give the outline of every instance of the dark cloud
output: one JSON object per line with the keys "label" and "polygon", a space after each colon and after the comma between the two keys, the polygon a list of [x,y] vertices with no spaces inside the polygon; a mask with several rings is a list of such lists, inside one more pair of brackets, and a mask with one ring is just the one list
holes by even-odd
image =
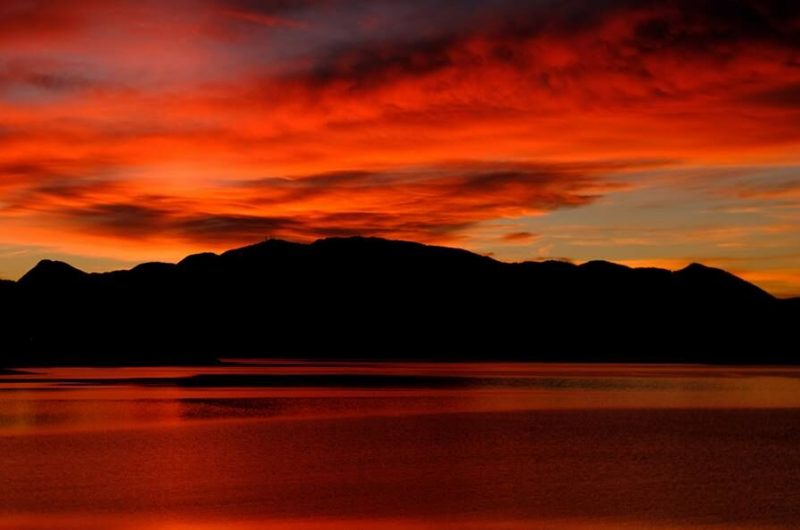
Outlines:
{"label": "dark cloud", "polygon": [[74,93],[93,89],[110,88],[111,84],[91,78],[81,71],[86,68],[78,64],[71,64],[55,61],[27,61],[15,60],[4,63],[0,60],[0,96],[4,91],[15,90],[35,91],[56,95]]}
{"label": "dark cloud", "polygon": [[84,22],[74,8],[76,3],[63,0],[39,1],[19,1],[11,0],[0,4],[0,43],[17,39],[28,39],[32,37],[46,38],[50,36],[68,34],[83,27]]}
{"label": "dark cloud", "polygon": [[746,95],[744,99],[746,103],[753,103],[766,106],[791,110],[800,110],[800,83],[794,83],[776,87]]}
{"label": "dark cloud", "polygon": [[257,241],[271,235],[299,234],[308,236],[308,229],[301,220],[282,216],[266,216],[219,214],[195,214],[185,217],[179,215],[168,219],[164,219],[160,232],[164,235],[173,236],[192,241],[220,243],[243,242]]}
{"label": "dark cloud", "polygon": [[371,212],[357,212],[323,213],[292,217],[286,216],[191,213],[132,204],[116,204],[99,204],[61,212],[59,217],[92,233],[134,239],[143,239],[151,237],[170,238],[199,243],[227,245],[257,241],[267,237],[279,237],[304,240],[326,237],[359,235],[366,236],[389,236],[409,239],[418,238],[421,234],[442,236],[467,227],[463,225],[441,225],[435,221],[413,220],[401,216]]}
{"label": "dark cloud", "polygon": [[374,88],[388,82],[392,82],[399,77],[416,76],[432,73],[453,65],[453,61],[446,52],[451,43],[446,40],[425,42],[417,42],[412,45],[395,45],[387,44],[366,48],[344,50],[326,59],[319,61],[318,65],[307,75],[312,88],[337,83],[347,83],[349,89],[356,90]]}
{"label": "dark cloud", "polygon": [[531,241],[536,238],[536,234],[530,232],[522,231],[520,232],[516,232],[504,234],[502,237],[503,241],[514,243],[527,243]]}
{"label": "dark cloud", "polygon": [[107,192],[114,191],[120,188],[117,182],[99,179],[70,179],[41,184],[30,189],[32,194],[65,199],[77,199],[89,196],[100,191]]}
{"label": "dark cloud", "polygon": [[763,199],[784,201],[788,204],[794,204],[800,197],[800,177],[794,176],[789,177],[753,182],[741,182],[736,189],[731,191],[738,197],[748,199]]}
{"label": "dark cloud", "polygon": [[[402,222],[395,217],[384,214],[349,212],[292,217],[286,216],[190,213],[172,209],[131,204],[115,203],[94,205],[83,208],[78,208],[60,213],[61,217],[94,233],[133,238],[162,237],[205,243],[226,244],[257,241],[265,237],[287,237],[306,239],[322,236],[363,235],[378,235],[396,231]],[[409,231],[427,227],[415,225],[406,227]]]}
{"label": "dark cloud", "polygon": [[318,9],[326,5],[332,5],[340,2],[324,0],[217,0],[215,3],[218,7],[226,9],[234,9],[239,11],[270,16],[277,15],[309,9]]}
{"label": "dark cloud", "polygon": [[314,239],[319,237],[358,236],[385,236],[409,239],[419,238],[421,233],[428,237],[436,235],[446,235],[465,228],[465,225],[444,225],[421,219],[410,219],[402,215],[394,215],[375,212],[339,212],[337,213],[319,213],[293,217],[281,216],[258,216],[199,214],[186,217],[177,217],[169,220],[162,235],[172,235],[190,241],[221,244],[242,243],[257,241],[266,237],[284,237],[294,239]]}
{"label": "dark cloud", "polygon": [[49,166],[46,162],[36,161],[13,161],[0,164],[0,174],[3,178],[1,182],[8,183],[10,180],[34,178],[38,178],[49,174]]}
{"label": "dark cloud", "polygon": [[243,183],[238,186],[252,189],[252,201],[263,206],[324,199],[336,202],[337,197],[356,204],[379,203],[389,209],[398,208],[423,212],[477,212],[493,209],[500,211],[507,209],[552,209],[589,203],[605,190],[613,189],[615,185],[601,177],[625,168],[625,164],[611,162],[592,164],[555,164],[468,162],[452,162],[429,167],[420,167],[382,171],[342,171],[280,179],[267,179]]}
{"label": "dark cloud", "polygon": [[323,236],[360,234],[433,240],[458,236],[476,224],[500,217],[513,217],[587,204],[608,191],[620,188],[607,177],[628,167],[620,163],[590,163],[448,162],[430,166],[388,169],[383,171],[353,170],[246,181],[198,191],[206,198],[193,200],[176,196],[137,194],[124,179],[115,178],[114,165],[87,165],[80,161],[55,159],[5,164],[0,171],[16,184],[3,192],[4,212],[23,211],[54,219],[87,232],[130,238],[165,237],[197,242],[236,243],[257,240],[267,235],[305,239]]}
{"label": "dark cloud", "polygon": [[22,81],[36,88],[57,92],[65,92],[74,91],[96,86],[91,80],[78,74],[61,72],[32,72],[24,77]]}
{"label": "dark cloud", "polygon": [[64,211],[62,215],[67,218],[73,219],[93,230],[103,233],[118,234],[128,237],[141,237],[159,234],[165,230],[174,212],[169,210],[134,204],[115,203],[111,204],[98,204]]}
{"label": "dark cloud", "polygon": [[3,211],[7,213],[12,211],[29,210],[44,210],[53,208],[64,202],[89,200],[98,193],[106,193],[122,190],[123,184],[107,175],[114,173],[115,165],[99,159],[91,161],[67,159],[41,158],[0,163],[0,199],[4,204]]}
{"label": "dark cloud", "polygon": [[[568,164],[472,163],[460,162],[431,167],[380,172],[362,171],[343,171],[289,178],[273,178],[243,183],[227,189],[209,190],[209,194],[235,193],[230,200],[239,212],[210,213],[204,210],[203,205],[167,196],[139,196],[130,201],[114,203],[94,203],[52,211],[53,215],[86,231],[129,238],[167,237],[196,242],[228,244],[258,240],[266,236],[308,239],[325,236],[370,235],[431,240],[453,238],[478,223],[502,216],[519,216],[528,213],[586,204],[616,185],[604,179],[605,173],[622,167],[617,164]],[[81,193],[81,189],[52,187],[46,191],[64,196]],[[270,210],[303,212],[292,215],[270,214]],[[527,233],[514,235],[517,241],[533,236]]]}
{"label": "dark cloud", "polygon": [[[685,57],[691,62],[706,61],[708,69],[734,60],[753,46],[764,47],[787,57],[774,59],[788,61],[800,48],[800,3],[775,0],[672,0],[645,3],[625,0],[588,2],[569,0],[561,2],[455,1],[446,3],[404,2],[405,20],[396,21],[397,25],[408,30],[364,33],[354,26],[355,37],[328,42],[307,58],[309,68],[292,73],[287,82],[316,90],[329,86],[356,93],[390,85],[404,79],[414,79],[450,70],[463,73],[492,64],[504,65],[517,70],[530,81],[537,78],[542,87],[558,91],[561,86],[553,78],[578,79],[585,72],[605,71],[655,83],[663,73],[654,71],[648,59],[661,56]],[[527,46],[539,38],[553,39],[578,52],[570,64],[553,68],[545,50]],[[391,14],[397,3],[377,1]],[[356,27],[357,18],[349,21]],[[381,11],[373,5],[371,12]]]}
{"label": "dark cloud", "polygon": [[28,158],[24,159],[0,162],[0,190],[20,187],[34,187],[56,181],[63,181],[64,185],[69,185],[73,179],[78,179],[91,176],[92,172],[101,164],[69,159],[53,158]]}

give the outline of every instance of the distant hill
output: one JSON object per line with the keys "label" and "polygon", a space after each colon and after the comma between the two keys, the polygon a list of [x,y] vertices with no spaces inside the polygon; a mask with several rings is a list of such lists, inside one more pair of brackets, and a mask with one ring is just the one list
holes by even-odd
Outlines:
{"label": "distant hill", "polygon": [[725,271],[694,264],[675,272],[652,268],[631,268],[598,260],[581,265],[557,261],[505,263],[467,251],[408,242],[356,237],[323,239],[307,245],[273,239],[218,255],[209,253],[189,256],[177,264],[149,263],[124,271],[89,275],[65,263],[43,260],[17,282],[0,282],[1,365],[209,362],[219,356],[250,356],[433,359],[507,359],[557,361],[640,361],[742,363],[796,363],[800,358],[796,330],[800,309],[798,300],[778,300],[761,289]]}

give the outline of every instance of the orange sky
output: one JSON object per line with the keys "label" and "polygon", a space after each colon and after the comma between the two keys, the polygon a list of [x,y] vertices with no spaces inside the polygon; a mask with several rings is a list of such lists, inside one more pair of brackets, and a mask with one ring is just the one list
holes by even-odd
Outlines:
{"label": "orange sky", "polygon": [[147,260],[175,260],[190,252],[224,249],[272,237],[306,240],[332,235],[364,234],[456,245],[510,260],[553,258],[613,260],[634,265],[680,266],[697,260],[736,272],[778,295],[800,295],[800,6],[775,0],[572,1],[458,0],[444,3],[416,0],[178,0],[167,2],[152,0],[6,0],[0,7],[0,277],[16,278],[42,257],[63,258],[90,271],[116,268]]}

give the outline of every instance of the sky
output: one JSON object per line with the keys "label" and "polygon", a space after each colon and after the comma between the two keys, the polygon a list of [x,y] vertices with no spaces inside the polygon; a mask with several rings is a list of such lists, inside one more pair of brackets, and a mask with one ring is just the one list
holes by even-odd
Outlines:
{"label": "sky", "polygon": [[125,268],[146,260],[175,261],[192,252],[220,251],[273,237],[305,242],[329,236],[366,235],[458,246],[509,261],[553,259],[604,259],[635,266],[683,267],[692,261],[725,268],[780,296],[800,296],[800,3],[793,0],[447,0],[3,0],[0,4],[0,277],[16,279],[42,258],[63,259],[89,271]]}

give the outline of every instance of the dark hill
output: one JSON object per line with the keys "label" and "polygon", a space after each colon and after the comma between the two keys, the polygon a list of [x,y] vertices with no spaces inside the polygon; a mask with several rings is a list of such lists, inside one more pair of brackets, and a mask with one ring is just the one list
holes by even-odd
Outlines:
{"label": "dark hill", "polygon": [[42,260],[19,280],[19,284],[24,287],[33,287],[38,289],[47,288],[52,288],[56,289],[81,281],[85,278],[86,273],[75,268],[68,264],[62,262],[49,260]]}
{"label": "dark hill", "polygon": [[800,315],[798,303],[781,300],[724,271],[695,264],[676,272],[658,269],[635,269],[600,261],[578,265],[562,262],[504,263],[462,250],[371,238],[331,238],[307,245],[273,240],[215,255],[208,253],[189,256],[177,264],[148,263],[129,270],[89,275],[60,262],[43,261],[17,282],[0,283],[0,301],[5,343],[3,364],[206,362],[218,356],[249,355],[328,357],[456,359],[477,358],[536,360],[792,363],[800,359],[796,340],[790,332]]}

